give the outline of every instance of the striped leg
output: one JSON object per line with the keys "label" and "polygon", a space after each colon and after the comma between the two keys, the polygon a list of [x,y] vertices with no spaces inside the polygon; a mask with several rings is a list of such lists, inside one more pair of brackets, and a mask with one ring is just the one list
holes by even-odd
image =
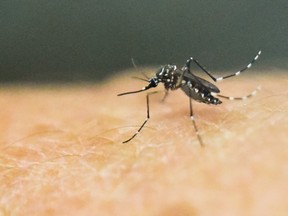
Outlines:
{"label": "striped leg", "polygon": [[[204,147],[204,144],[198,130],[198,128],[196,124],[195,118],[193,113],[192,104],[192,99],[193,98],[189,97],[190,111],[190,117],[193,123],[193,124],[195,131],[196,134],[198,139],[201,146],[202,147]],[[189,90],[190,92],[191,95],[191,90]]]}
{"label": "striped leg", "polygon": [[149,95],[154,94],[160,92],[158,91],[153,91],[155,92],[151,92],[146,94],[147,110],[147,116],[145,120],[140,127],[134,134],[133,136],[132,136],[128,139],[122,142],[123,143],[127,143],[137,136],[137,135],[142,129],[148,121],[150,117],[149,106]]}
{"label": "striped leg", "polygon": [[245,100],[256,95],[259,90],[260,92],[261,88],[259,85],[254,91],[247,95],[242,97],[236,97],[221,95],[216,93],[212,93],[213,96],[217,96],[228,100]]}
{"label": "striped leg", "polygon": [[259,57],[261,55],[261,51],[259,51],[252,61],[245,67],[238,71],[229,75],[221,77],[216,78],[201,65],[197,60],[192,57],[186,61],[186,66],[188,69],[189,73],[191,73],[190,70],[190,65],[192,61],[196,63],[197,66],[209,76],[212,80],[216,82],[219,81],[226,79],[231,77],[240,75],[241,73],[250,68],[253,64]]}

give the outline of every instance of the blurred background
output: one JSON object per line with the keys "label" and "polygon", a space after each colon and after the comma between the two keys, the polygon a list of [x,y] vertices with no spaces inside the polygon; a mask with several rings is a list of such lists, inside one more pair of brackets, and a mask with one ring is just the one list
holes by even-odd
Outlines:
{"label": "blurred background", "polygon": [[200,1],[192,0],[128,0],[124,1],[114,0],[84,0],[80,1],[62,0],[0,0],[0,22],[1,26],[0,43],[0,82],[55,82],[98,81],[132,67],[131,56],[135,59],[139,66],[158,66],[169,63],[183,65],[188,57],[192,56],[196,58],[211,71],[231,70],[235,71],[248,63],[261,48],[263,53],[255,69],[288,69],[288,60],[288,1],[284,0],[267,1],[263,0],[223,0],[219,1],[211,0]]}

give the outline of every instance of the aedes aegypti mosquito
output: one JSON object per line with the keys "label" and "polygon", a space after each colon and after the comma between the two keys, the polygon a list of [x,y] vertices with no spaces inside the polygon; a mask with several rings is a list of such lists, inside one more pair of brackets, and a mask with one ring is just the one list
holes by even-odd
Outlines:
{"label": "aedes aegypti mosquito", "polygon": [[[218,94],[221,91],[215,85],[210,82],[199,77],[192,73],[190,66],[192,61],[215,82],[223,80],[231,77],[240,75],[241,73],[250,68],[255,61],[260,57],[261,51],[259,51],[252,61],[245,67],[238,71],[229,75],[221,77],[216,78],[201,65],[199,61],[191,57],[187,60],[185,65],[181,69],[174,65],[166,65],[161,67],[151,79],[143,73],[146,78],[137,78],[148,82],[148,85],[139,90],[118,94],[119,97],[124,95],[138,93],[158,86],[159,83],[163,83],[165,91],[165,94],[163,100],[165,99],[167,95],[169,90],[175,90],[181,88],[184,92],[189,98],[190,110],[190,117],[193,123],[194,128],[201,146],[202,146],[203,148],[204,144],[198,130],[195,120],[192,107],[192,98],[198,102],[215,105],[221,104],[223,102],[218,98],[213,96],[217,96],[221,98],[232,100],[243,100],[248,98],[256,94],[257,90],[254,91],[248,95],[243,97],[231,97]],[[126,143],[130,141],[140,132],[147,122],[150,117],[149,106],[149,96],[152,94],[160,92],[161,91],[154,91],[146,94],[147,110],[147,115],[146,119],[135,133],[128,139],[122,143]]]}

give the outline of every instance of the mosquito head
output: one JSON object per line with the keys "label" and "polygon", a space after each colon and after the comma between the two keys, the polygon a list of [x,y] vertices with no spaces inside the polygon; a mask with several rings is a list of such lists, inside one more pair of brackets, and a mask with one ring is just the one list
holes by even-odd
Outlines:
{"label": "mosquito head", "polygon": [[159,83],[159,81],[157,77],[153,77],[148,80],[149,84],[145,87],[143,88],[147,89],[155,87],[157,87]]}
{"label": "mosquito head", "polygon": [[120,96],[130,94],[138,93],[144,91],[145,91],[151,88],[157,87],[160,82],[161,82],[164,84],[165,88],[171,88],[171,87],[176,80],[175,78],[177,67],[174,65],[166,65],[164,66],[163,66],[157,71],[155,76],[151,78],[147,78],[147,80],[142,78],[134,77],[134,78],[149,82],[148,83],[148,85],[139,90],[135,91],[127,92],[119,94],[117,95]]}

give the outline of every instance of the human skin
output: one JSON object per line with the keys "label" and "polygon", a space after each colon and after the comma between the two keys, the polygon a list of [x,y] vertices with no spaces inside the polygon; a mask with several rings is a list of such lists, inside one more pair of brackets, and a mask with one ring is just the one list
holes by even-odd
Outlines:
{"label": "human skin", "polygon": [[[157,216],[182,215],[287,215],[288,209],[288,151],[286,138],[288,129],[288,81],[287,72],[271,71],[267,72],[250,70],[243,75],[216,83],[222,94],[233,96],[243,96],[253,91],[259,84],[263,88],[256,96],[244,101],[230,101],[222,99],[223,103],[217,106],[202,104],[192,101],[197,125],[205,147],[200,146],[189,116],[189,98],[180,90],[170,93],[165,102],[161,104],[162,94],[150,95],[150,118],[147,124],[135,138],[126,144],[121,143],[132,136],[146,118],[146,93],[116,97],[119,93],[140,89],[147,83],[128,78],[136,74],[125,74],[99,84],[65,85],[47,85],[1,86],[0,94],[0,215],[153,215]],[[164,89],[158,85],[157,90]]]}

